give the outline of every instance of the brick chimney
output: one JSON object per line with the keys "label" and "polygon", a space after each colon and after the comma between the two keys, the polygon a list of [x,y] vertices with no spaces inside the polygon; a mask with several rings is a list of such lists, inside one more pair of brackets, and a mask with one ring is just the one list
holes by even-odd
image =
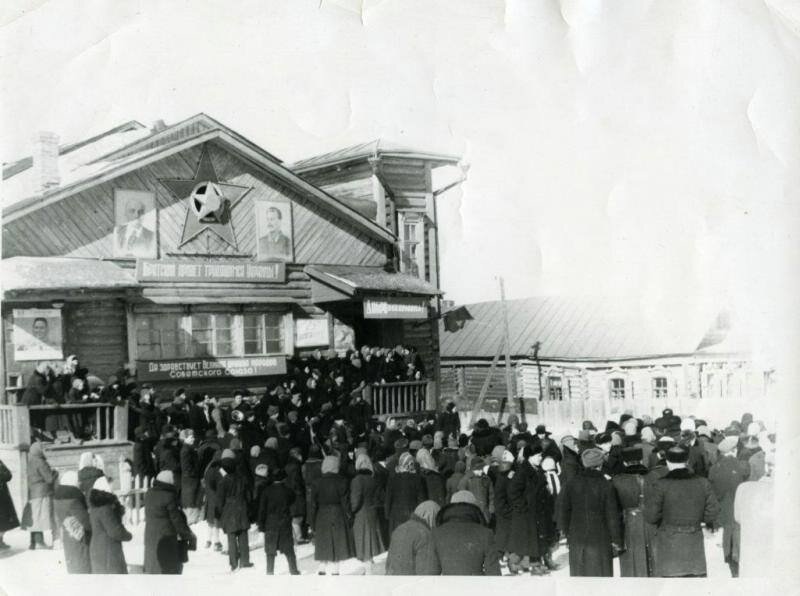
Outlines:
{"label": "brick chimney", "polygon": [[34,140],[34,150],[32,155],[34,176],[34,184],[37,192],[44,192],[48,190],[59,186],[60,180],[58,164],[59,150],[59,137],[55,133],[43,131],[41,131]]}

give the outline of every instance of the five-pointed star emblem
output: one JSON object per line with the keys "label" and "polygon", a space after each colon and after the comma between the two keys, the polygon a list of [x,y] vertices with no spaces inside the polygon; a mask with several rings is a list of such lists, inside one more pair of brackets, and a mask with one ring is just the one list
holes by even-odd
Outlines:
{"label": "five-pointed star emblem", "polygon": [[211,160],[207,145],[204,145],[194,178],[190,180],[178,179],[160,179],[161,183],[180,201],[187,200],[187,213],[179,246],[183,246],[203,231],[209,229],[230,245],[237,249],[236,241],[231,220],[231,212],[235,204],[253,187],[248,187],[220,182]]}

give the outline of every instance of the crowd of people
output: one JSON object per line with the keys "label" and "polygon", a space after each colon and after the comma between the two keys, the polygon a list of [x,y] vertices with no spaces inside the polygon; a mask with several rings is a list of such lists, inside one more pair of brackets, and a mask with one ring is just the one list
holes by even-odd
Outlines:
{"label": "crowd of people", "polygon": [[[285,556],[291,574],[299,573],[295,547],[312,541],[319,574],[339,574],[339,562],[356,557],[369,571],[376,556],[386,553],[386,574],[451,575],[547,574],[560,567],[552,554],[565,539],[571,576],[612,576],[616,556],[622,577],[694,577],[706,575],[704,532],[720,532],[724,558],[734,577],[758,556],[744,546],[753,527],[762,526],[763,498],[774,466],[775,436],[749,414],[719,430],[692,416],[681,418],[668,409],[657,420],[626,413],[600,431],[588,420],[578,432],[555,439],[543,424],[532,431],[514,415],[496,426],[483,419],[466,430],[452,401],[438,413],[420,420],[377,419],[360,389],[377,377],[367,376],[372,349],[343,358],[294,361],[286,378],[259,394],[237,389],[227,400],[177,389],[168,400],[147,384],[128,392],[134,441],[132,473],[152,485],[145,496],[145,573],[180,573],[190,551],[204,547],[227,555],[231,571],[252,566],[248,533],[254,525],[264,536],[267,573],[274,573],[277,554]],[[76,470],[59,476],[49,467],[39,442],[31,446],[28,469],[29,501],[21,524],[31,532],[30,548],[46,547],[45,532],[62,541],[70,573],[126,573],[122,542],[132,539],[123,522],[124,508],[111,489],[102,460],[87,451]],[[377,359],[399,370],[419,369],[413,352],[397,349]],[[206,521],[206,535],[199,542],[194,530],[200,520]]]}

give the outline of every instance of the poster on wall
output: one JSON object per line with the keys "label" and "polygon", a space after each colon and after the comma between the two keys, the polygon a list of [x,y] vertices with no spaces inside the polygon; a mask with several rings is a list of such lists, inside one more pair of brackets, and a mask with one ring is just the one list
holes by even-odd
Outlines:
{"label": "poster on wall", "polygon": [[254,205],[257,234],[257,259],[264,261],[274,260],[286,262],[293,262],[293,235],[291,205],[290,201],[270,200],[255,200]]}
{"label": "poster on wall", "polygon": [[114,200],[115,218],[114,237],[113,242],[114,246],[113,255],[120,258],[155,258],[157,254],[155,197],[153,193],[142,191],[115,189]]}
{"label": "poster on wall", "polygon": [[63,358],[62,347],[62,336],[61,313],[60,309],[13,309],[13,335],[14,357],[15,361],[48,360],[59,360]]}
{"label": "poster on wall", "polygon": [[334,337],[334,348],[339,356],[343,356],[349,350],[355,350],[355,334],[353,328],[337,319],[334,319],[333,331]]}
{"label": "poster on wall", "polygon": [[330,340],[329,335],[328,318],[318,318],[316,319],[295,319],[295,347],[299,348],[310,347],[328,347]]}

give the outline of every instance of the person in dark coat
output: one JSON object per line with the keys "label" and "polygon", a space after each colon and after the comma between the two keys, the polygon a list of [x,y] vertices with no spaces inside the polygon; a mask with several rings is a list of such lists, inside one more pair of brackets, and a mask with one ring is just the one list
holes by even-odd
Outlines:
{"label": "person in dark coat", "polygon": [[105,476],[96,480],[89,496],[89,513],[91,524],[90,557],[92,574],[128,574],[127,566],[121,542],[131,541],[132,536],[122,524],[122,518],[124,514],[124,508],[113,493]]}
{"label": "person in dark coat", "polygon": [[548,492],[544,477],[539,467],[543,458],[542,446],[538,444],[524,446],[521,454],[522,460],[508,487],[508,497],[512,512],[512,520],[507,547],[512,554],[509,558],[509,569],[513,572],[530,567],[531,575],[544,575],[548,572],[543,560],[549,553],[550,542],[554,531],[552,518],[553,508],[547,506],[547,502],[552,501],[552,497]]}
{"label": "person in dark coat", "polygon": [[[322,459],[320,447],[314,443],[309,449],[309,454],[307,460],[303,463],[301,468],[302,476],[306,492],[306,515],[308,516],[312,506],[311,502],[313,487],[322,474],[321,467],[322,463]],[[313,534],[313,528],[309,521],[309,528]]]}
{"label": "person in dark coat", "polygon": [[78,472],[78,477],[79,487],[88,500],[89,494],[94,484],[97,479],[104,476],[103,464],[102,459],[91,452],[82,452],[79,457]]}
{"label": "person in dark coat", "polygon": [[495,471],[494,490],[495,518],[495,542],[500,558],[506,557],[509,551],[508,547],[513,520],[513,510],[509,496],[510,484],[514,475],[512,470],[514,457],[510,451],[505,450]]}
{"label": "person in dark coat", "polygon": [[132,471],[135,477],[139,477],[143,482],[145,478],[152,478],[156,475],[155,468],[155,463],[153,455],[153,447],[155,442],[146,427],[139,426],[134,429],[133,460],[133,466]]}
{"label": "person in dark coat", "polygon": [[[350,502],[352,514],[354,515],[353,532],[356,556],[360,561],[371,564],[374,557],[386,551],[382,538],[377,511],[378,497],[377,488],[373,473],[373,463],[367,454],[361,452],[356,459],[355,466],[356,476],[351,480],[350,489]],[[371,567],[367,567],[367,572],[371,571]]]}
{"label": "person in dark coat", "polygon": [[487,526],[486,520],[473,494],[469,491],[459,491],[453,497],[452,502],[439,512],[437,527],[432,530],[435,557],[441,569],[442,575],[500,575],[498,553],[493,533]]}
{"label": "person in dark coat", "polygon": [[146,493],[144,501],[145,513],[144,558],[144,574],[182,574],[183,557],[190,544],[196,540],[187,523],[185,515],[179,508],[179,501],[173,474],[169,471],[163,471],[158,474],[150,490]]}
{"label": "person in dark coat", "polygon": [[294,492],[295,498],[291,504],[292,528],[294,543],[298,545],[308,543],[303,537],[303,523],[305,519],[307,511],[306,487],[302,472],[303,458],[301,449],[298,447],[292,447],[289,451],[288,460],[284,469],[286,476],[285,484]]}
{"label": "person in dark coat", "polygon": [[733,556],[734,528],[735,524],[734,515],[734,500],[738,486],[749,479],[750,471],[750,466],[736,457],[737,437],[726,437],[718,446],[720,455],[719,459],[710,469],[708,477],[720,506],[720,513],[716,524],[723,527],[723,538],[722,542],[725,561],[729,566],[733,578],[738,576],[738,562]]}
{"label": "person in dark coat", "polygon": [[681,446],[675,446],[666,451],[668,473],[654,483],[652,492],[645,504],[645,519],[657,527],[655,538],[656,551],[654,576],[663,577],[703,577],[707,574],[703,535],[701,524],[712,525],[716,522],[719,512],[719,504],[709,481],[692,473],[686,466],[689,455],[688,450]]}
{"label": "person in dark coat", "polygon": [[577,441],[574,436],[568,435],[561,439],[562,453],[562,459],[560,463],[561,469],[561,474],[560,478],[562,489],[577,475],[582,466],[580,462],[579,449]]}
{"label": "person in dark coat", "polygon": [[349,482],[339,474],[339,458],[334,456],[326,456],[322,463],[320,478],[312,485],[311,507],[309,511],[309,522],[314,530],[315,560],[320,562],[319,574],[330,572],[336,576],[339,572],[339,562],[354,557],[354,546],[350,523]]}
{"label": "person in dark coat", "polygon": [[416,469],[414,457],[406,451],[400,457],[397,465],[395,474],[390,475],[385,496],[384,507],[389,523],[389,530],[392,534],[398,526],[408,520],[417,505],[426,499],[424,485]]}
{"label": "person in dark coat", "polygon": [[180,464],[181,468],[180,483],[180,505],[187,519],[188,524],[192,525],[200,521],[202,501],[201,481],[202,475],[197,447],[195,445],[196,438],[194,432],[190,429],[183,429],[180,435],[182,442],[180,453]]}
{"label": "person in dark coat", "polygon": [[221,468],[223,476],[219,482],[216,493],[216,515],[220,526],[227,536],[228,540],[228,552],[231,571],[241,568],[251,567],[248,534],[250,523],[248,508],[248,480],[236,460],[236,456],[232,450],[226,448],[221,454]]}
{"label": "person in dark coat", "polygon": [[91,524],[85,496],[78,487],[78,477],[76,472],[68,471],[62,476],[54,494],[54,506],[57,525],[60,529],[67,572],[71,574],[91,574],[90,546],[91,536]]}
{"label": "person in dark coat", "polygon": [[583,469],[563,490],[559,527],[566,533],[569,549],[570,576],[613,576],[613,557],[615,552],[619,552],[623,543],[619,519],[618,505],[613,487],[601,471],[604,461],[604,454],[602,450],[590,447],[581,454]]}
{"label": "person in dark coat", "polygon": [[428,500],[419,504],[409,520],[400,525],[391,536],[391,540],[386,562],[386,575],[439,575],[441,571],[434,549],[432,531],[436,524],[436,519],[441,507],[433,501]]}
{"label": "person in dark coat", "polygon": [[176,430],[171,425],[166,425],[162,431],[162,437],[155,447],[154,452],[156,460],[156,471],[160,472],[165,470],[172,471],[176,482],[176,487],[180,487],[181,481],[180,447]]}
{"label": "person in dark coat", "polygon": [[461,426],[460,418],[456,410],[456,406],[454,402],[450,401],[446,405],[443,412],[439,414],[436,425],[437,429],[442,431],[446,437],[456,437],[460,434]]}
{"label": "person in dark coat", "polygon": [[203,478],[203,486],[205,498],[205,519],[207,524],[208,532],[205,547],[210,548],[213,542],[213,547],[216,552],[221,552],[223,549],[222,544],[219,539],[219,525],[217,497],[217,492],[219,483],[223,477],[221,471],[221,460],[222,450],[215,452],[211,461],[205,470]]}
{"label": "person in dark coat", "polygon": [[440,507],[445,505],[446,491],[445,480],[439,471],[433,458],[427,448],[421,448],[416,455],[416,461],[419,467],[419,472],[423,482],[427,499],[435,501]]}
{"label": "person in dark coat", "polygon": [[20,524],[8,486],[12,478],[12,473],[4,463],[0,460],[0,550],[5,550],[11,547],[3,541],[4,533],[13,529],[17,528]]}
{"label": "person in dark coat", "polygon": [[471,444],[475,446],[475,452],[480,457],[488,457],[496,446],[502,444],[501,435],[499,429],[490,427],[488,421],[482,418],[476,422],[470,440]]}
{"label": "person in dark coat", "polygon": [[622,450],[622,456],[625,467],[624,472],[612,478],[612,482],[621,508],[625,550],[620,556],[620,568],[622,577],[650,577],[648,546],[644,517],[644,497],[645,483],[644,476],[648,473],[648,469],[642,464],[643,452],[641,448],[635,447],[629,447]]}
{"label": "person in dark coat", "polygon": [[264,542],[267,566],[265,571],[269,575],[273,575],[276,555],[279,550],[283,553],[287,560],[291,575],[299,575],[293,540],[291,506],[297,497],[294,490],[286,484],[286,473],[281,470],[276,470],[271,474],[272,482],[264,487],[259,497],[258,504],[258,510],[256,522],[260,532],[264,533]]}

